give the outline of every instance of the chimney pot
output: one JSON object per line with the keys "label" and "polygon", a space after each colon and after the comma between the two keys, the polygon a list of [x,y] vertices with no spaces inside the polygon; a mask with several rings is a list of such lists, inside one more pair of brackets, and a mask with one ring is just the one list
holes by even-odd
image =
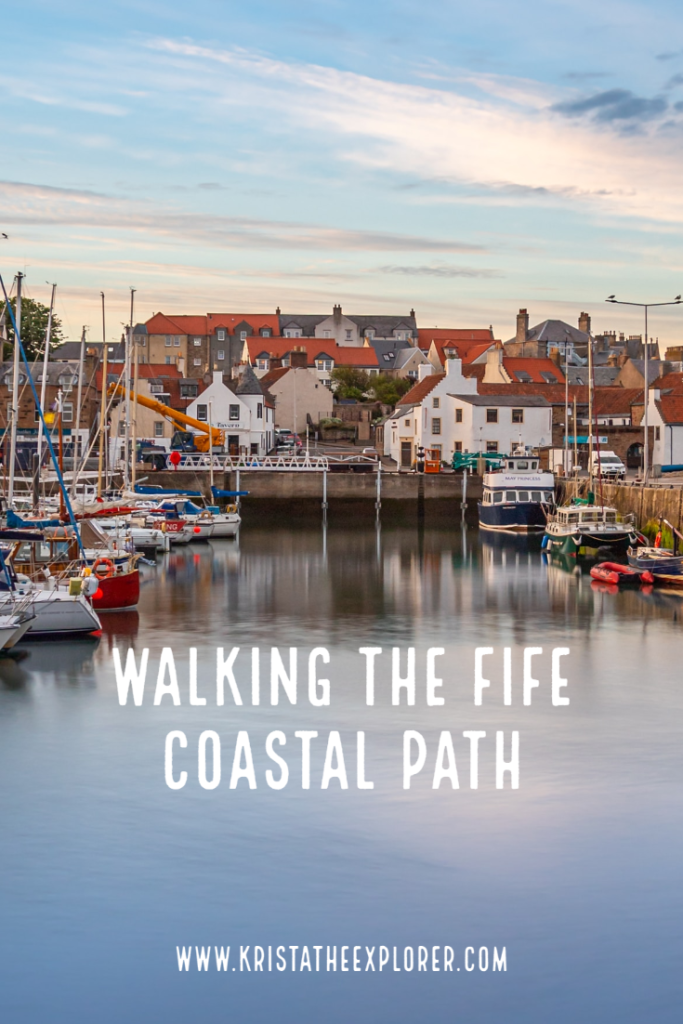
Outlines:
{"label": "chimney pot", "polygon": [[529,326],[529,316],[526,308],[520,309],[516,319],[517,324],[516,329],[516,342],[526,342],[528,336]]}

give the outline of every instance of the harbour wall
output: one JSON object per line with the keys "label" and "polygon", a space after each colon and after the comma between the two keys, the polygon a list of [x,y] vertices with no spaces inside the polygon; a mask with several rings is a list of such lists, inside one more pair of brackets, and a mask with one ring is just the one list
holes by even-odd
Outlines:
{"label": "harbour wall", "polygon": [[[662,517],[668,519],[674,526],[679,527],[683,513],[683,486],[681,481],[667,485],[643,487],[634,483],[602,483],[602,496],[604,503],[613,507],[622,513],[634,513],[638,525],[641,529],[650,521]],[[575,481],[563,481],[558,484],[558,502],[571,499],[573,496],[586,497],[588,489],[588,480],[580,480],[577,485]],[[594,490],[596,500],[600,501],[600,491],[596,483]]]}
{"label": "harbour wall", "polygon": [[[240,501],[245,515],[271,516],[321,514],[325,491],[330,517],[348,517],[376,515],[377,487],[377,473],[327,472],[325,481],[323,472],[241,470],[235,471],[214,474],[214,484],[226,490],[244,490],[250,493]],[[381,514],[409,521],[417,516],[460,517],[462,497],[462,475],[452,473],[434,474],[394,473],[382,472],[380,482]],[[149,473],[144,483],[169,488],[199,490],[208,498],[210,494],[210,480],[208,471],[180,470]],[[475,506],[482,493],[481,478],[469,475],[467,483],[468,512],[476,514]]]}

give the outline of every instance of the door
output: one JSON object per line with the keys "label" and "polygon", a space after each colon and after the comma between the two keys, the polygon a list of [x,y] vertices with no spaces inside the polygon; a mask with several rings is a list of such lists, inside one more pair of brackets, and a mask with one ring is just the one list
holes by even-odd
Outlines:
{"label": "door", "polygon": [[412,441],[401,441],[401,468],[408,469],[412,467]]}
{"label": "door", "polygon": [[239,456],[239,435],[228,435],[228,451],[231,456]]}

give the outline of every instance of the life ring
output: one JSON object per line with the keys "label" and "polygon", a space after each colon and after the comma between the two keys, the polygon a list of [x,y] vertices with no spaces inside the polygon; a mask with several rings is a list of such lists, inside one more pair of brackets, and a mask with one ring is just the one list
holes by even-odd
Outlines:
{"label": "life ring", "polygon": [[[115,566],[112,560],[106,557],[99,557],[92,566],[92,571],[98,580],[106,579],[112,577],[115,573]],[[98,570],[104,567],[104,573],[102,573]]]}

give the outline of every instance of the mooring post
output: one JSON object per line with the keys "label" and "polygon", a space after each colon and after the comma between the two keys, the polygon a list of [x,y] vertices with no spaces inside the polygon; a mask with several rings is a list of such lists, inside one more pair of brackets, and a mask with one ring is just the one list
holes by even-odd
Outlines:
{"label": "mooring post", "polygon": [[463,471],[462,484],[461,516],[464,521],[465,518],[467,502],[467,481],[468,471],[465,467]]}
{"label": "mooring post", "polygon": [[[235,489],[238,493],[240,488],[240,471],[238,467],[236,470],[236,481]],[[237,510],[239,513],[241,503],[239,494],[237,494],[236,498],[236,502]]]}
{"label": "mooring post", "polygon": [[323,520],[326,521],[327,515],[328,504],[327,499],[327,470],[325,467],[323,470],[323,491],[322,500]]}

